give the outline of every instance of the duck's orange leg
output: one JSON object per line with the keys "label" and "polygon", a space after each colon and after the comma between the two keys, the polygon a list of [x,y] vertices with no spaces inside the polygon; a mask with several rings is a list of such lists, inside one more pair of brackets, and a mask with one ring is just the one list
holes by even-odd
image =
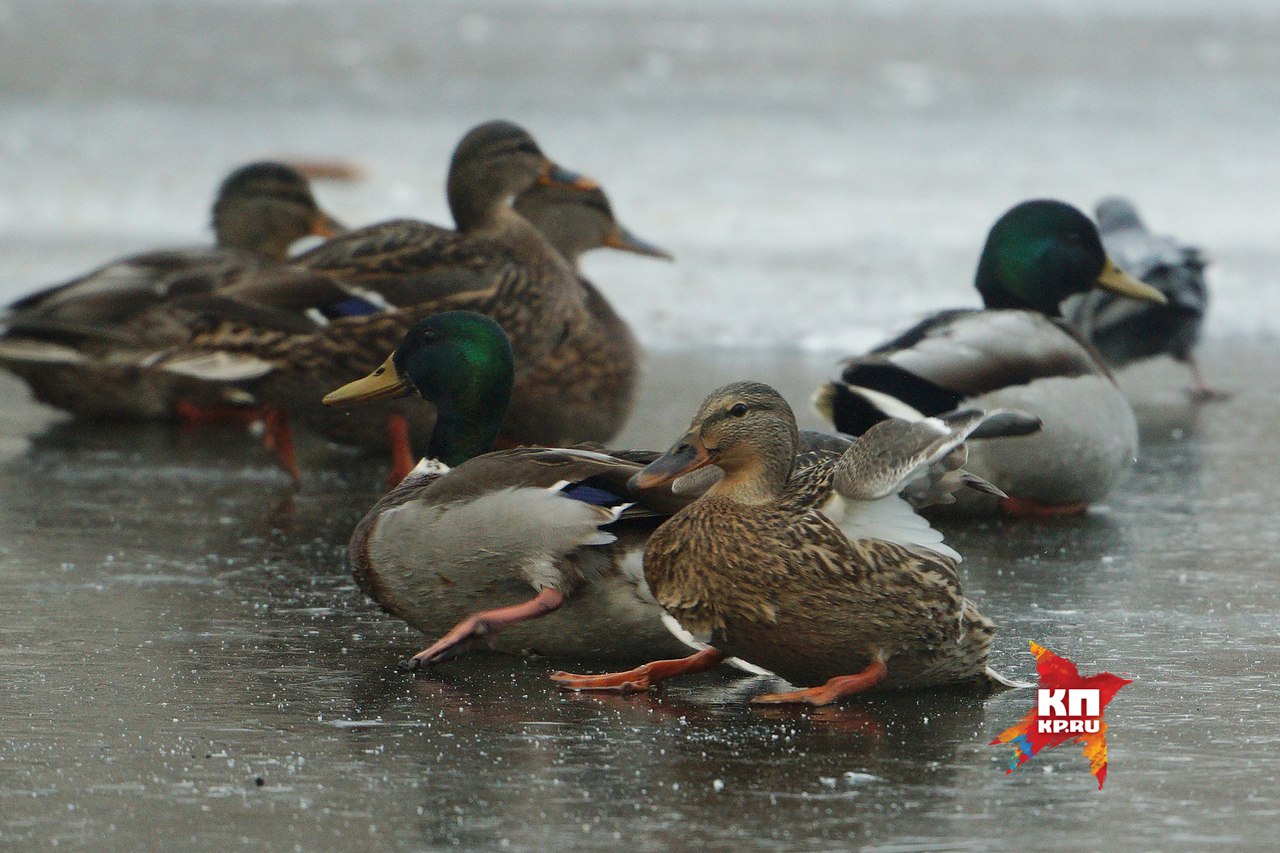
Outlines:
{"label": "duck's orange leg", "polygon": [[675,676],[703,672],[711,669],[724,660],[725,655],[716,649],[708,648],[686,658],[654,661],[628,671],[596,675],[579,675],[558,671],[551,674],[551,679],[565,689],[584,691],[600,691],[624,693],[639,692]]}
{"label": "duck's orange leg", "polygon": [[386,485],[389,489],[398,484],[412,471],[416,464],[409,438],[409,422],[403,414],[388,414],[386,424],[392,459],[392,466],[387,476]]}
{"label": "duck's orange leg", "polygon": [[755,697],[751,700],[753,704],[806,704],[814,706],[824,706],[843,698],[863,692],[882,682],[888,676],[885,662],[875,658],[863,671],[855,674],[834,677],[821,686],[786,693],[766,694]]}
{"label": "duck's orange leg", "polygon": [[274,406],[264,406],[262,410],[263,420],[265,426],[264,445],[274,453],[277,465],[291,477],[295,483],[300,482],[301,476],[297,463],[291,427],[288,416],[284,411]]}
{"label": "duck's orange leg", "polygon": [[432,645],[412,657],[400,662],[399,667],[402,671],[411,671],[461,656],[479,639],[494,634],[515,623],[543,616],[561,607],[566,599],[558,590],[547,588],[532,599],[521,604],[479,612],[467,617]]}
{"label": "duck's orange leg", "polygon": [[1193,402],[1202,402],[1223,401],[1231,398],[1231,393],[1211,386],[1206,380],[1202,373],[1198,363],[1193,356],[1188,356],[1186,362],[1192,374],[1193,384],[1187,393]]}
{"label": "duck's orange leg", "polygon": [[1047,518],[1082,515],[1088,510],[1088,503],[1082,502],[1063,504],[1045,504],[1033,499],[1012,497],[1005,497],[998,502],[998,506],[1004,514],[1016,518]]}

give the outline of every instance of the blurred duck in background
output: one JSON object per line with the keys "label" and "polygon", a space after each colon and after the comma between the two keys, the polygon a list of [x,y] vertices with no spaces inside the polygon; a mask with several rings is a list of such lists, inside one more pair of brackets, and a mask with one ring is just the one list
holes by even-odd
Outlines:
{"label": "blurred duck in background", "polygon": [[334,237],[344,229],[317,205],[307,180],[291,166],[276,162],[255,162],[236,169],[222,182],[214,204],[212,222],[216,240],[214,247],[160,250],[122,258],[65,283],[42,290],[14,302],[0,318],[0,364],[25,380],[38,400],[79,417],[99,420],[198,419],[218,413],[218,404],[245,401],[242,394],[213,392],[138,367],[137,359],[159,348],[185,342],[189,332],[177,318],[154,309],[173,300],[206,294],[246,274],[261,271],[286,261],[291,244],[307,236]]}
{"label": "blurred duck in background", "polygon": [[1192,375],[1192,385],[1188,392],[1195,401],[1225,400],[1229,394],[1207,384],[1193,351],[1198,343],[1209,302],[1204,271],[1208,261],[1199,248],[1149,231],[1132,202],[1122,197],[1109,197],[1099,202],[1096,211],[1102,239],[1108,253],[1122,269],[1159,290],[1167,298],[1167,304],[1157,304],[1096,291],[1071,298],[1064,307],[1065,314],[1113,367],[1121,368],[1138,361],[1164,355],[1187,365]]}
{"label": "blurred duck in background", "polygon": [[1095,351],[1074,328],[1061,320],[1059,305],[1069,296],[1096,288],[1163,305],[1166,296],[1121,270],[1107,255],[1096,227],[1081,211],[1057,200],[1033,200],[1017,205],[999,218],[988,235],[974,281],[986,307],[942,311],[866,354],[848,359],[840,378],[819,388],[814,404],[842,432],[858,436],[886,417],[922,419],[963,407],[1017,409],[1037,415],[1044,424],[1038,435],[974,445],[967,467],[1007,493],[1007,497],[967,507],[975,511],[1000,510],[1018,516],[1078,514],[1105,495],[1133,463],[1137,448],[1137,428],[1133,411]]}
{"label": "blurred duck in background", "polygon": [[[510,337],[515,357],[515,400],[535,398],[539,407],[556,410],[558,385],[547,393],[525,395],[524,384],[533,372],[548,367],[548,359],[588,315],[588,297],[573,267],[511,204],[513,198],[537,185],[560,185],[583,192],[598,189],[594,183],[551,162],[525,129],[504,121],[492,121],[470,130],[457,146],[448,173],[447,192],[457,231],[404,218],[370,226],[331,240],[298,258],[287,271],[247,278],[220,293],[234,309],[222,317],[214,313],[187,346],[156,359],[161,369],[213,382],[237,384],[269,405],[268,434],[283,468],[298,478],[289,424],[292,418],[336,440],[391,450],[394,480],[408,473],[416,460],[411,438],[424,448],[431,432],[411,427],[410,415],[401,406],[378,412],[374,419],[335,412],[319,403],[326,391],[376,369],[380,354],[394,348],[414,321],[445,310],[474,310],[498,320]],[[567,444],[600,437],[574,423],[557,423],[563,434],[527,433],[508,421],[501,436],[507,444]],[[294,320],[302,313],[318,327],[300,330]]]}

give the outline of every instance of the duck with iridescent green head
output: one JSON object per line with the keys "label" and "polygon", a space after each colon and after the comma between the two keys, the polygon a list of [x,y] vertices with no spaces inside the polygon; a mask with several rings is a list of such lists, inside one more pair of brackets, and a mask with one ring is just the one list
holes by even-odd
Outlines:
{"label": "duck with iridescent green head", "polygon": [[[1095,349],[1061,319],[1060,302],[1094,287],[1161,304],[1165,298],[1159,291],[1123,272],[1107,256],[1095,224],[1073,206],[1054,200],[1032,200],[1013,207],[992,226],[980,259],[975,280],[984,308],[941,311],[866,354],[848,359],[839,379],[820,387],[814,404],[843,432],[858,436],[885,417],[926,418],[961,407],[1018,409],[1040,416],[1044,429],[1034,436],[984,442],[972,448],[968,467],[1010,495],[998,507],[1012,515],[1075,514],[1104,497],[1133,463],[1137,449],[1137,428],[1133,412]],[[991,511],[997,506],[988,498],[971,509]]]}

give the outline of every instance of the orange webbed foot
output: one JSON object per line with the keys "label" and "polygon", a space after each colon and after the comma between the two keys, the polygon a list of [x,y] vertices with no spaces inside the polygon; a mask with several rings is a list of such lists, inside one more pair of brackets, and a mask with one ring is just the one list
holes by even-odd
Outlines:
{"label": "orange webbed foot", "polygon": [[804,704],[816,707],[828,705],[843,698],[863,692],[870,689],[883,681],[887,675],[887,668],[883,661],[874,660],[862,671],[855,674],[834,677],[820,686],[783,693],[765,694],[754,697],[751,704],[769,705],[792,704]]}
{"label": "orange webbed foot", "polygon": [[467,617],[432,645],[415,655],[400,662],[398,668],[402,671],[412,671],[465,655],[479,640],[496,634],[512,624],[545,615],[563,606],[565,598],[559,591],[549,588],[543,590],[532,599],[521,604],[480,612]]}
{"label": "orange webbed foot", "polygon": [[631,670],[597,675],[582,675],[558,671],[551,674],[550,678],[565,690],[611,692],[624,694],[645,691],[657,684],[675,676],[706,671],[718,665],[726,656],[714,649],[706,649],[686,658],[654,661]]}

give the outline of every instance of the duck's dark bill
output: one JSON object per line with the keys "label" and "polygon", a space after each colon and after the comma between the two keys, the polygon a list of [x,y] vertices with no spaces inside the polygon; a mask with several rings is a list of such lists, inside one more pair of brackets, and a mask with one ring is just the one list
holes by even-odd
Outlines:
{"label": "duck's dark bill", "polygon": [[323,404],[331,406],[349,405],[379,399],[405,396],[413,392],[413,387],[410,381],[398,373],[391,356],[381,366],[367,376],[349,383],[323,397]]}
{"label": "duck's dark bill", "polygon": [[1103,269],[1096,279],[1096,287],[1130,298],[1163,304],[1167,304],[1167,299],[1163,293],[1120,269],[1111,259],[1107,258]]}
{"label": "duck's dark bill", "polygon": [[605,237],[605,245],[610,248],[673,261],[673,256],[659,247],[637,237],[624,228],[619,226]]}
{"label": "duck's dark bill", "polygon": [[711,464],[712,460],[700,438],[691,434],[685,436],[681,441],[665,454],[652,462],[632,478],[631,483],[632,488],[644,489],[651,488],[665,484],[685,474]]}

